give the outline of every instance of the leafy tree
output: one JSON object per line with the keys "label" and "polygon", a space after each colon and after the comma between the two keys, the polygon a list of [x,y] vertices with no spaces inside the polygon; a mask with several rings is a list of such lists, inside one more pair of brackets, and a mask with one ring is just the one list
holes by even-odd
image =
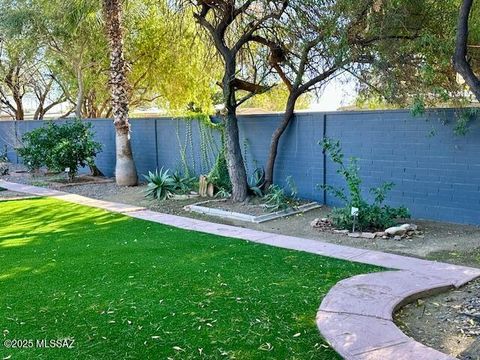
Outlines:
{"label": "leafy tree", "polygon": [[[277,84],[268,91],[264,93],[256,95],[248,100],[239,107],[240,109],[247,108],[261,109],[266,111],[277,112],[285,111],[285,105],[287,102],[289,95],[289,89],[283,84]],[[295,110],[304,110],[309,108],[313,100],[312,94],[306,93],[298,98],[295,105]]]}
{"label": "leafy tree", "polygon": [[[35,89],[31,86],[25,88],[25,95],[38,97],[38,102],[43,104],[37,115],[52,109],[48,105],[56,99],[72,104],[67,114],[74,111],[77,117],[89,118],[110,117],[112,112],[108,87],[108,47],[101,10],[101,2],[94,0],[61,1],[57,0],[0,0],[0,6],[6,10],[1,15],[0,26],[10,33],[4,37],[19,45],[18,37],[22,36],[28,44],[25,49],[37,49],[29,64],[21,62],[21,72],[26,73],[27,66],[41,69],[42,78],[29,76],[31,83],[43,88]],[[212,57],[208,62],[209,50],[196,34],[196,27],[192,16],[185,17],[175,10],[167,0],[133,0],[124,3],[125,18],[124,25],[125,59],[128,65],[127,77],[130,84],[128,98],[132,108],[153,104],[174,113],[185,112],[190,104],[195,104],[195,108],[208,112],[213,111],[212,100],[219,61]],[[49,96],[45,97],[45,89],[50,88]]]}
{"label": "leafy tree", "polygon": [[[471,94],[465,85],[458,81],[457,75],[452,62],[452,49],[455,48],[459,0],[441,1],[425,0],[411,3],[410,20],[414,24],[421,25],[418,32],[418,36],[410,41],[391,46],[387,43],[377,47],[377,54],[367,71],[358,72],[354,75],[359,79],[359,104],[377,107],[412,107],[414,111],[428,107],[449,106],[458,106],[462,107],[471,103]],[[473,45],[480,39],[480,22],[470,21],[470,39]],[[474,71],[478,71],[478,49],[473,46],[468,46],[470,61]],[[472,19],[479,16],[480,8],[472,6]],[[404,14],[403,10],[398,14]]]}
{"label": "leafy tree", "polygon": [[219,74],[220,63],[218,57],[212,56],[212,52],[208,45],[201,41],[197,33],[197,29],[191,13],[186,14],[174,8],[168,1],[146,0],[128,2],[126,7],[125,24],[126,28],[125,45],[125,56],[130,65],[129,81],[132,86],[130,92],[130,103],[134,108],[153,102],[172,113],[185,113],[190,106],[207,113],[213,112],[213,94],[217,91],[215,81]]}
{"label": "leafy tree", "polygon": [[28,8],[20,1],[2,0],[0,4],[3,10],[0,16],[0,62],[0,110],[19,120],[23,120],[25,116],[24,103],[25,97],[29,95],[34,96],[39,102],[34,114],[34,119],[42,119],[46,112],[66,100],[60,91],[58,92],[59,84],[51,73],[51,64],[46,58],[38,32],[32,30],[31,23],[25,20],[34,16],[34,11]]}
{"label": "leafy tree", "polygon": [[326,82],[344,72],[361,73],[370,69],[382,46],[388,45],[394,47],[417,38],[422,26],[410,19],[418,7],[410,1],[385,3],[381,1],[359,1],[355,2],[342,0],[330,1],[306,0],[308,1],[291,1],[283,17],[273,24],[271,31],[275,33],[275,37],[268,39],[257,35],[253,39],[269,48],[269,62],[288,90],[288,94],[283,119],[272,135],[268,158],[265,168],[265,189],[273,183],[274,166],[280,138],[294,117],[294,112],[298,99],[305,94],[319,90]]}
{"label": "leafy tree", "polygon": [[[237,121],[237,108],[243,103],[256,94],[265,92],[270,88],[264,84],[267,74],[259,78],[255,58],[256,52],[250,52],[250,46],[255,43],[254,38],[261,34],[266,36],[265,30],[273,22],[281,17],[289,1],[257,1],[251,0],[241,1],[229,0],[215,1],[205,0],[196,2],[194,16],[197,21],[207,32],[223,62],[223,77],[221,83],[224,107],[225,141],[226,156],[230,178],[232,183],[232,200],[237,202],[245,200],[248,190],[247,177],[239,139],[239,131]],[[253,61],[245,61],[252,57]]]}

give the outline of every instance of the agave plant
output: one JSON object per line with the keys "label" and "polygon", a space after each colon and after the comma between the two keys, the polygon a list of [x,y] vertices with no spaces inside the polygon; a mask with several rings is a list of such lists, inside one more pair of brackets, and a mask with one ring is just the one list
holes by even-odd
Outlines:
{"label": "agave plant", "polygon": [[179,172],[175,172],[171,177],[172,177],[174,188],[174,192],[177,194],[186,194],[190,192],[193,188],[196,179],[194,177],[182,176]]}
{"label": "agave plant", "polygon": [[147,189],[144,196],[162,201],[171,197],[175,192],[175,183],[173,177],[169,173],[169,169],[165,170],[164,171],[162,167],[160,170],[155,170],[155,172],[149,172],[148,175],[142,175],[148,181]]}
{"label": "agave plant", "polygon": [[261,197],[264,195],[262,189],[264,185],[265,181],[265,172],[262,168],[257,168],[253,173],[250,178],[248,183],[249,189],[255,196]]}
{"label": "agave plant", "polygon": [[265,206],[268,211],[273,212],[285,210],[291,207],[289,199],[285,194],[284,190],[277,185],[271,185],[268,190],[267,194],[264,196]]}

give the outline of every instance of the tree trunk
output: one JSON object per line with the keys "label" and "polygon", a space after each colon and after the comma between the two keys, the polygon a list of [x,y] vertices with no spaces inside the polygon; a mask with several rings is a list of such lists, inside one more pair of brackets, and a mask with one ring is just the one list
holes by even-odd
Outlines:
{"label": "tree trunk", "polygon": [[226,157],[230,179],[232,184],[232,202],[241,202],[245,200],[247,196],[248,187],[246,171],[240,145],[239,136],[238,122],[236,114],[236,105],[235,90],[232,81],[235,77],[235,60],[233,58],[226,62],[225,69],[225,75],[223,81],[223,93],[224,97],[226,114],[225,119],[225,137]]}
{"label": "tree trunk", "polygon": [[130,139],[130,125],[128,119],[128,87],[126,77],[126,68],[123,53],[122,15],[121,0],[103,0],[103,7],[106,24],[107,33],[110,46],[110,88],[114,122],[116,133],[116,166],[115,170],[116,184],[124,186],[131,186],[136,185],[138,181],[136,168],[133,158]]}
{"label": "tree trunk", "polygon": [[[24,120],[24,115],[23,104],[20,102],[16,104],[17,107],[15,113],[15,119],[18,120]],[[17,102],[16,99],[15,101]]]}
{"label": "tree trunk", "polygon": [[476,98],[480,101],[480,80],[473,71],[470,63],[467,60],[468,52],[469,24],[469,19],[473,3],[473,0],[464,0],[460,7],[457,27],[456,44],[455,53],[453,58],[453,62],[455,69],[463,78]]}
{"label": "tree trunk", "polygon": [[43,114],[43,109],[42,104],[39,104],[39,105],[35,111],[33,118],[33,120],[41,120],[41,117],[40,119],[42,112]]}
{"label": "tree trunk", "polygon": [[75,115],[77,119],[81,119],[82,117],[82,107],[84,99],[84,89],[83,78],[81,68],[81,67],[78,63],[77,72],[77,80],[78,90],[77,94],[75,111]]}
{"label": "tree trunk", "polygon": [[294,117],[295,104],[298,97],[293,92],[289,96],[286,106],[285,112],[282,121],[279,125],[275,130],[272,135],[268,156],[265,168],[265,180],[263,188],[267,190],[273,183],[274,168],[278,149],[279,142],[282,135],[287,128],[291,121]]}

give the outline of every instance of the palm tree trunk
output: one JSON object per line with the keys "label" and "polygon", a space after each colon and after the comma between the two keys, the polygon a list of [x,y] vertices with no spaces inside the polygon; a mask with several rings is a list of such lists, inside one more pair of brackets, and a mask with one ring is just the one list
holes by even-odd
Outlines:
{"label": "palm tree trunk", "polygon": [[110,46],[110,86],[112,109],[116,134],[116,166],[115,170],[116,184],[124,186],[132,186],[137,184],[138,180],[137,173],[132,153],[130,137],[130,125],[128,119],[128,87],[126,77],[126,66],[123,53],[122,14],[121,0],[103,0],[103,8],[108,38]]}

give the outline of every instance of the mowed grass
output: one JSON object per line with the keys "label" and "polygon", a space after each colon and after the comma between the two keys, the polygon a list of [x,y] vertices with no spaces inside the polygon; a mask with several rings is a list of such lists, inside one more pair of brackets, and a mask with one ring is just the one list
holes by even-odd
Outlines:
{"label": "mowed grass", "polygon": [[315,315],[322,298],[335,283],[350,276],[380,270],[374,267],[207,234],[179,229],[48,198],[0,202],[0,330],[4,339],[75,339],[74,349],[7,349],[0,343],[0,359],[284,359],[335,359],[339,358],[320,336],[315,323]]}

